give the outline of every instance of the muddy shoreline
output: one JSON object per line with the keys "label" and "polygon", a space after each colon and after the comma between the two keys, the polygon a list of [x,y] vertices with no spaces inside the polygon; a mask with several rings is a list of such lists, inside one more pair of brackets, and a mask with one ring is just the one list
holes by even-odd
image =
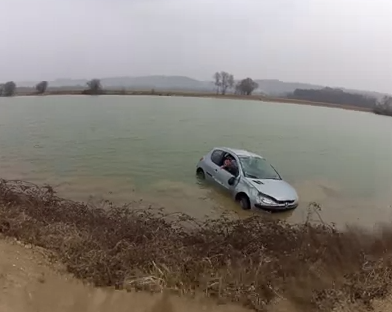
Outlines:
{"label": "muddy shoreline", "polygon": [[[148,91],[142,90],[138,91],[120,90],[105,90],[101,95],[132,96],[154,96],[183,97],[206,98],[240,100],[260,101],[267,102],[274,102],[288,104],[294,104],[315,106],[335,108],[358,111],[373,112],[372,108],[367,108],[350,105],[344,105],[320,102],[315,102],[303,100],[299,100],[284,98],[255,95],[248,96],[229,94],[223,95],[212,93],[187,92],[177,91]],[[16,92],[15,96],[39,96],[84,95],[83,90],[49,90],[42,94],[39,95],[35,92]]]}

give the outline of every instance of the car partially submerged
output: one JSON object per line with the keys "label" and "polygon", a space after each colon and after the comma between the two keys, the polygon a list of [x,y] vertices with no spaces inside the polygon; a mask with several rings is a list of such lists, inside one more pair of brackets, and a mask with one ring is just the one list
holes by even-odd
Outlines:
{"label": "car partially submerged", "polygon": [[289,183],[285,182],[275,168],[271,165],[261,156],[245,150],[236,149],[224,147],[216,147],[200,159],[196,167],[196,174],[199,179],[211,181],[230,193],[235,201],[239,202],[241,206],[244,210],[256,208],[279,211],[294,209],[298,206],[299,197],[295,189]]}

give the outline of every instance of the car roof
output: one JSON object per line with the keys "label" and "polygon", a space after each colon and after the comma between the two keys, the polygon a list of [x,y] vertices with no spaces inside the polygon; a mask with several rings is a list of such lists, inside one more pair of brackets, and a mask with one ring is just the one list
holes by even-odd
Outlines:
{"label": "car roof", "polygon": [[214,150],[217,149],[219,149],[236,155],[237,156],[254,156],[263,158],[262,156],[251,152],[243,149],[239,149],[227,147],[215,147]]}

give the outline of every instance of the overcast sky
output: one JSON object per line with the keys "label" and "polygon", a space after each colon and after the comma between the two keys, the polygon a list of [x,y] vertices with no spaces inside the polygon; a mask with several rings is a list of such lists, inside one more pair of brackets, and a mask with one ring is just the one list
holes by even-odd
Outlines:
{"label": "overcast sky", "polygon": [[51,80],[57,78],[82,78],[160,74],[169,75],[185,75],[199,79],[210,79],[216,70],[225,70],[233,73],[236,78],[250,77],[264,79],[276,79],[388,92],[392,92],[392,0],[63,0],[0,0],[1,15],[0,22],[0,80]]}

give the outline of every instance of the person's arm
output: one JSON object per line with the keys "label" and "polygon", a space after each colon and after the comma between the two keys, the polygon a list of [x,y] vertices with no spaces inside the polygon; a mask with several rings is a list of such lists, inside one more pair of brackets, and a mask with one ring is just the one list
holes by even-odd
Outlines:
{"label": "person's arm", "polygon": [[228,167],[229,166],[229,162],[227,159],[223,162],[225,163],[221,166],[221,169],[224,169]]}

